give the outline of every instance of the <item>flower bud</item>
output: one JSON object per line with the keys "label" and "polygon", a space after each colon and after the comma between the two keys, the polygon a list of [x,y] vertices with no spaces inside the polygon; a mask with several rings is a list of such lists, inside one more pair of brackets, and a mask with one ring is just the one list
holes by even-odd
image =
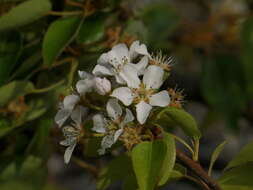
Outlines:
{"label": "flower bud", "polygon": [[98,94],[103,95],[104,95],[110,92],[111,90],[111,84],[109,80],[105,78],[101,78],[97,77],[93,80],[95,80],[95,90],[96,90]]}

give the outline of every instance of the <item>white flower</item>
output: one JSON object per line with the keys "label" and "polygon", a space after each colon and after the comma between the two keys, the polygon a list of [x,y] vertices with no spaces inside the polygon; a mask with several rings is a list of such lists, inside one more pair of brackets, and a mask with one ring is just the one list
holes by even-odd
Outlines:
{"label": "white flower", "polygon": [[104,95],[110,92],[111,90],[111,83],[108,79],[104,78],[96,77],[93,75],[83,71],[79,71],[79,75],[82,80],[79,80],[76,85],[76,88],[79,94],[82,95],[83,95],[94,90],[99,94],[102,95]]}
{"label": "white flower", "polygon": [[57,113],[55,117],[55,121],[58,125],[60,128],[68,118],[70,115],[71,117],[72,112],[76,105],[80,100],[80,97],[76,95],[72,94],[73,95],[69,95],[64,98],[63,102],[60,106],[60,110]]}
{"label": "white flower", "polygon": [[111,83],[108,79],[104,78],[95,77],[95,90],[96,90],[98,94],[103,95],[108,94],[111,90]]}
{"label": "white flower", "polygon": [[[102,54],[98,60],[98,64],[94,67],[93,74],[99,76],[99,75],[106,76],[115,76],[117,83],[122,84],[126,84],[131,87],[135,87],[135,88],[139,86],[138,79],[138,75],[141,75],[146,67],[148,63],[148,57],[151,57],[150,56],[145,45],[143,44],[139,45],[139,41],[136,41],[131,44],[129,51],[125,44],[119,44],[113,47],[109,52],[105,53]],[[132,63],[132,61],[139,55],[145,56],[136,64]]]}
{"label": "white flower", "polygon": [[163,82],[164,70],[160,67],[153,65],[152,65],[148,67],[144,73],[142,84],[138,78],[140,85],[137,87],[139,88],[120,87],[116,89],[112,92],[111,96],[116,98],[120,100],[124,105],[128,106],[134,102],[136,105],[137,120],[138,120],[140,124],[144,124],[149,115],[153,105],[154,106],[165,107],[169,105],[170,101],[170,97],[167,91],[165,90],[156,93],[156,90],[159,89]]}
{"label": "white flower", "polygon": [[66,164],[69,163],[71,156],[76,145],[79,139],[82,135],[82,119],[86,114],[87,116],[87,108],[86,108],[82,106],[77,106],[73,111],[73,112],[71,115],[72,120],[75,122],[71,124],[71,125],[63,127],[63,129],[62,129],[65,139],[66,140],[61,141],[60,144],[67,147],[65,151],[64,157],[64,161]]}
{"label": "white flower", "polygon": [[163,56],[161,51],[159,52],[155,55],[152,55],[150,59],[150,64],[155,65],[160,67],[166,71],[168,71],[169,72],[171,68],[172,64],[174,60],[172,56]]}
{"label": "white flower", "polygon": [[79,77],[82,79],[80,80],[76,83],[76,87],[77,91],[80,95],[83,95],[87,93],[87,92],[91,92],[93,90],[94,84],[94,77],[93,75],[88,73],[84,71],[78,71],[79,75]]}
{"label": "white flower", "polygon": [[124,128],[125,125],[134,120],[134,116],[130,110],[126,108],[126,113],[124,118],[122,118],[122,109],[120,105],[118,104],[118,100],[116,99],[110,99],[108,102],[106,107],[107,113],[110,119],[105,118],[104,116],[100,114],[96,114],[93,118],[93,126],[92,130],[98,132],[96,133],[101,133],[106,134],[102,140],[101,145],[101,149],[98,150],[98,151],[100,155],[104,154],[106,149],[111,147],[117,140],[123,132]]}

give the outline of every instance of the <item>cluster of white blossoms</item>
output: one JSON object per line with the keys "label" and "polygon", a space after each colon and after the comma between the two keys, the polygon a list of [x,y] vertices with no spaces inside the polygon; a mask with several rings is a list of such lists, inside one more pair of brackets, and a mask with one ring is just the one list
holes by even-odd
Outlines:
{"label": "cluster of white blossoms", "polygon": [[[96,65],[91,74],[83,71],[79,71],[80,80],[76,84],[76,89],[72,94],[65,97],[55,118],[55,121],[60,128],[61,126],[66,139],[60,143],[67,147],[64,158],[66,163],[68,163],[75,146],[83,135],[83,130],[82,123],[86,120],[93,120],[93,131],[103,136],[100,149],[98,150],[99,154],[104,154],[106,149],[111,147],[120,137],[124,132],[124,128],[132,123],[137,123],[133,126],[140,126],[145,124],[154,106],[155,107],[167,107],[170,103],[170,96],[167,90],[158,91],[163,83],[167,72],[171,62],[171,58],[165,59],[160,54],[156,57],[149,54],[145,45],[135,41],[129,48],[123,43],[115,46],[109,51],[101,55],[98,60]],[[86,99],[88,93],[94,93],[106,99],[105,105],[100,105],[102,110],[93,110],[92,102]]]}

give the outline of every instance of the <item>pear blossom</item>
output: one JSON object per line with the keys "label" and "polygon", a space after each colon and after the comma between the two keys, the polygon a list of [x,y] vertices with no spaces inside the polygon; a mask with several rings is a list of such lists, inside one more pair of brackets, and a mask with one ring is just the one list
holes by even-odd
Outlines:
{"label": "pear blossom", "polygon": [[62,129],[63,135],[64,133],[65,140],[61,141],[60,144],[67,147],[65,151],[64,157],[64,161],[66,164],[69,163],[71,156],[76,145],[82,135],[82,121],[84,116],[87,115],[88,111],[88,109],[82,106],[77,106],[73,111],[71,115],[71,118],[74,122],[70,125],[63,127]]}
{"label": "pear blossom", "polygon": [[111,83],[108,79],[104,78],[97,77],[84,71],[79,71],[79,75],[81,79],[81,80],[78,81],[76,85],[76,88],[79,94],[83,95],[94,90],[99,94],[102,95],[108,94],[111,90]]}
{"label": "pear blossom", "polygon": [[63,101],[64,102],[60,104],[60,109],[57,113],[55,117],[55,121],[58,126],[61,127],[69,117],[72,113],[75,107],[80,100],[80,97],[78,95],[72,94],[67,96],[66,96]]}
{"label": "pear blossom", "polygon": [[161,86],[163,82],[164,70],[160,67],[155,65],[151,65],[145,70],[143,78],[141,83],[140,78],[139,80],[135,82],[139,83],[139,84],[138,88],[126,87],[120,87],[116,89],[112,92],[111,96],[116,98],[120,100],[125,106],[128,106],[134,103],[136,107],[137,119],[138,120],[140,124],[144,124],[149,115],[151,111],[153,106],[165,107],[169,105],[170,101],[170,97],[167,91],[165,90],[158,92],[157,91]]}
{"label": "pear blossom", "polygon": [[[127,84],[128,86],[135,87],[135,88],[139,86],[139,84],[135,82],[138,81],[138,75],[144,74],[143,73],[148,63],[148,59],[150,56],[145,45],[143,44],[140,45],[139,41],[134,41],[128,50],[127,45],[122,43],[115,46],[108,52],[107,53],[103,53],[98,60],[98,63],[93,70],[92,73],[97,76],[115,76],[117,83],[122,84]],[[133,63],[134,59],[139,55],[143,56],[139,62],[135,64]]]}
{"label": "pear blossom", "polygon": [[123,132],[124,131],[124,127],[130,122],[134,120],[134,117],[131,111],[130,111],[127,107],[125,111],[126,113],[124,118],[122,118],[122,112],[123,112],[121,107],[119,104],[117,99],[110,99],[107,104],[106,108],[109,119],[105,117],[101,114],[97,114],[93,116],[93,126],[92,130],[98,133],[106,134],[103,138],[101,143],[101,147],[98,151],[100,155],[104,154],[106,149],[111,147],[118,139]]}
{"label": "pear blossom", "polygon": [[94,82],[95,80],[95,89],[97,93],[101,95],[105,95],[109,93],[111,90],[111,83],[108,79],[104,78],[95,77]]}
{"label": "pear blossom", "polygon": [[161,51],[159,52],[155,55],[152,55],[150,59],[150,64],[152,65],[156,65],[160,67],[166,71],[170,71],[171,66],[174,60],[172,56],[163,56]]}

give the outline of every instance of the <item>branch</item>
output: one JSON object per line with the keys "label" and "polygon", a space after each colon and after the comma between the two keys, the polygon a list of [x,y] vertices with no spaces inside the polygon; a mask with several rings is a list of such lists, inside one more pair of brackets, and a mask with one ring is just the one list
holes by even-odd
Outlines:
{"label": "branch", "polygon": [[96,177],[97,177],[99,172],[98,170],[99,169],[94,166],[78,158],[73,156],[72,159],[76,164],[83,168],[88,170],[89,171]]}
{"label": "branch", "polygon": [[207,172],[203,169],[199,163],[194,161],[184,154],[184,153],[177,149],[176,154],[177,154],[177,158],[186,166],[196,175],[212,190],[222,190],[218,183],[213,179],[209,176],[208,176]]}

